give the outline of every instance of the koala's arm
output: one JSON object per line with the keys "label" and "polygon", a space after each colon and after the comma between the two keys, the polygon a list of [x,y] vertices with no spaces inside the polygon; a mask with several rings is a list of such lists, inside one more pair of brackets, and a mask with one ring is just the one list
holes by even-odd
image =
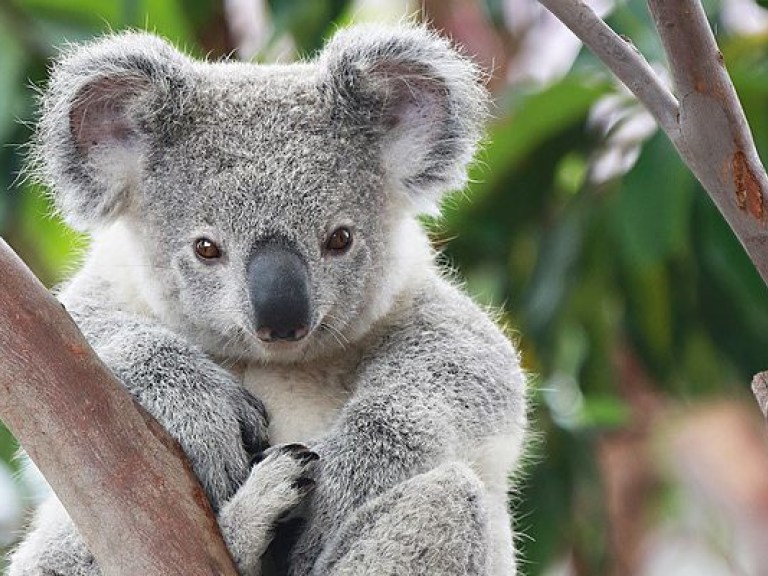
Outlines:
{"label": "koala's arm", "polygon": [[[214,509],[219,511],[249,477],[251,456],[266,446],[266,423],[262,404],[243,389],[234,377],[178,335],[143,316],[107,308],[97,302],[67,294],[63,299],[69,311],[98,355],[140,404],[158,420],[183,448]],[[98,575],[99,570],[60,503],[53,496],[39,509],[28,535],[11,557],[10,574],[21,576],[52,574],[87,576]],[[257,567],[245,574],[257,574]]]}
{"label": "koala's arm", "polygon": [[358,374],[357,389],[331,433],[314,448],[321,456],[309,527],[297,546],[292,564],[293,574],[309,574],[324,544],[349,514],[367,501],[400,483],[451,460],[472,461],[483,452],[485,442],[501,438],[509,447],[509,468],[519,452],[526,425],[524,379],[515,351],[497,327],[465,297],[450,287],[439,285],[419,295],[413,307],[363,362]]}
{"label": "koala's arm", "polygon": [[248,476],[250,457],[266,447],[266,417],[262,403],[249,394],[232,375],[178,335],[145,317],[126,312],[110,310],[77,302],[77,306],[67,308],[99,356],[140,404],[178,441],[185,452],[214,509],[218,510],[235,492]]}

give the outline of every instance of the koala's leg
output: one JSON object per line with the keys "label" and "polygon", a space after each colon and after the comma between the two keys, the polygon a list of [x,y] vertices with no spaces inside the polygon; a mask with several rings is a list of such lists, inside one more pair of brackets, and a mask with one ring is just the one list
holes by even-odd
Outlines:
{"label": "koala's leg", "polygon": [[27,537],[11,555],[8,576],[98,576],[101,572],[59,500],[52,494],[37,510]]}
{"label": "koala's leg", "polygon": [[219,516],[219,525],[230,552],[242,576],[260,576],[262,558],[273,538],[277,523],[297,508],[314,486],[311,476],[314,463],[319,457],[301,444],[275,446],[264,452],[263,458],[253,469],[248,479],[228,503],[224,505]]}
{"label": "koala's leg", "polygon": [[312,571],[312,575],[348,576],[419,575],[466,576],[485,576],[489,574],[489,538],[487,500],[484,486],[473,472],[464,464],[450,463],[414,477],[368,502],[352,514],[325,548]]}

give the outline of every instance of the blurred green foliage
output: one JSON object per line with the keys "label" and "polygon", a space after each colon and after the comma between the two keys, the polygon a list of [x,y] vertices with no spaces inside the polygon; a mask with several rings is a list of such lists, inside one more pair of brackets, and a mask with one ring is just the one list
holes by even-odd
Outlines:
{"label": "blurred green foliage", "polygon": [[[751,376],[768,365],[768,301],[766,289],[735,238],[665,138],[657,133],[642,144],[637,162],[627,174],[596,185],[589,177],[591,164],[607,142],[588,122],[589,111],[601,98],[619,91],[608,75],[587,53],[582,54],[568,75],[544,87],[516,88],[514,92],[498,94],[498,106],[487,146],[473,169],[470,190],[449,200],[444,218],[429,225],[448,262],[458,268],[470,291],[485,303],[498,308],[523,349],[524,361],[538,385],[532,390],[534,426],[539,438],[517,491],[515,508],[526,536],[520,540],[528,574],[534,575],[570,549],[591,574],[604,574],[607,558],[605,507],[595,445],[601,435],[631,426],[634,410],[625,388],[622,358],[628,354],[638,363],[658,394],[676,401],[693,402],[713,396],[746,396]],[[47,62],[62,42],[83,40],[110,29],[137,27],[154,30],[196,54],[224,55],[230,52],[221,3],[210,0],[4,0],[0,6],[0,141],[0,232],[48,286],[63,280],[83,242],[51,215],[45,192],[20,174],[34,116],[34,92],[28,85],[45,83]],[[763,157],[768,153],[768,36],[721,36],[719,40]],[[343,0],[268,0],[272,15],[271,43],[290,33],[300,53],[312,53],[335,26],[351,20],[350,2]],[[610,24],[633,40],[652,60],[661,60],[661,51],[641,0],[628,0],[611,15]],[[9,460],[13,449],[11,436],[0,427],[0,459]],[[488,0],[486,13],[498,23],[501,3]],[[707,2],[717,31],[719,3]]]}

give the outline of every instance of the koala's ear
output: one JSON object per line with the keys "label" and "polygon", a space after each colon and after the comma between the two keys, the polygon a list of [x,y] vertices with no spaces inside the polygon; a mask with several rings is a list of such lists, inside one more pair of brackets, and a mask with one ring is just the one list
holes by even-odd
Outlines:
{"label": "koala's ear", "polygon": [[343,30],[336,34],[320,56],[319,62],[335,96],[337,112],[353,122],[368,124],[381,133],[384,168],[393,185],[406,192],[419,211],[435,213],[444,192],[461,188],[467,179],[467,167],[476,149],[487,114],[489,99],[476,66],[456,51],[449,42],[422,26],[395,27],[364,25]]}
{"label": "koala's ear", "polygon": [[82,230],[89,230],[109,222],[130,203],[142,173],[143,165],[151,145],[181,106],[189,60],[161,39],[149,34],[131,32],[111,36],[68,50],[53,66],[49,84],[41,99],[41,114],[33,150],[33,160],[37,172],[52,191],[56,206],[70,225]]}

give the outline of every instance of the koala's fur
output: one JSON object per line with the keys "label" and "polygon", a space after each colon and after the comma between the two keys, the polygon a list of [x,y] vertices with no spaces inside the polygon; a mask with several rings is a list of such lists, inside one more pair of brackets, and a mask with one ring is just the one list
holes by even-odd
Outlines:
{"label": "koala's fur", "polygon": [[[415,219],[422,212],[436,212],[442,193],[462,186],[482,128],[488,102],[474,66],[440,38],[421,27],[360,26],[340,31],[316,59],[296,65],[195,62],[154,36],[137,33],[117,34],[68,51],[54,68],[44,99],[36,147],[38,166],[62,214],[72,226],[92,233],[93,245],[82,269],[61,291],[60,298],[103,359],[144,406],[181,442],[218,513],[223,533],[243,574],[257,574],[276,521],[306,497],[309,475],[316,483],[307,501],[307,523],[290,555],[290,575],[388,574],[509,575],[516,571],[507,505],[507,476],[518,458],[526,427],[524,379],[515,350],[495,324],[436,268],[427,238]],[[311,299],[311,333],[298,343],[263,343],[255,335],[248,270],[254,255],[266,245],[297,255],[306,267]],[[99,573],[58,502],[53,498],[38,511],[32,531],[13,556],[10,575]],[[342,224],[352,231],[351,249],[340,255],[324,250],[327,236]],[[223,258],[204,264],[194,255],[193,242],[203,236],[221,245]],[[262,449],[268,444],[307,443],[320,459],[297,447],[275,448],[249,473],[249,455]]]}

